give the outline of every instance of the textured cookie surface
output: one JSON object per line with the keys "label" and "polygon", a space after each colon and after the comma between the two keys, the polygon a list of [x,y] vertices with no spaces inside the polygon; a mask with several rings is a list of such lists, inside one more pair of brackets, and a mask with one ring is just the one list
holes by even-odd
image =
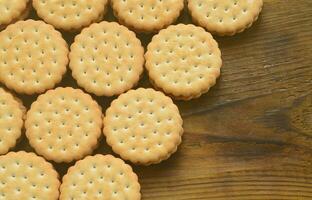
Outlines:
{"label": "textured cookie surface", "polygon": [[107,0],[33,0],[33,7],[36,9],[38,16],[42,18],[43,20],[57,28],[65,30],[76,30],[86,26],[100,19],[104,15],[107,2]]}
{"label": "textured cookie surface", "polygon": [[7,87],[17,91],[15,92],[30,94],[43,92],[47,89],[51,88],[62,79],[62,75],[65,73],[68,60],[68,50],[67,45],[60,33],[51,26],[41,21],[28,20],[26,21],[20,21],[7,27],[4,31],[0,32],[0,79]]}
{"label": "textured cookie surface", "polygon": [[140,187],[137,176],[132,170],[132,168],[121,160],[110,155],[96,155],[94,156],[89,156],[84,159],[77,162],[74,166],[70,167],[67,174],[63,178],[63,182],[60,189],[61,193],[60,200],[81,200],[85,199],[100,200],[138,200],[141,198]]}
{"label": "textured cookie surface", "polygon": [[262,9],[263,4],[263,0],[205,0],[207,1],[199,0],[188,0],[188,7],[194,21],[200,25],[204,27],[210,32],[215,33],[219,35],[233,35],[236,33],[241,32],[245,29],[251,26],[254,21],[258,18],[258,16]]}
{"label": "textured cookie surface", "polygon": [[28,0],[1,0],[0,3],[0,11],[1,15],[0,20],[0,26],[8,24],[17,19],[21,16],[26,9],[27,7]]}
{"label": "textured cookie surface", "polygon": [[183,0],[149,0],[145,1],[139,0],[112,0],[111,3],[115,14],[118,19],[121,23],[126,25],[135,30],[140,31],[146,32],[157,31],[167,26],[175,21],[178,17],[180,13],[184,6]]}
{"label": "textured cookie surface", "polygon": [[71,68],[73,77],[77,80],[78,84],[86,90],[99,96],[110,96],[120,94],[134,86],[138,81],[143,70],[144,58],[144,50],[140,42],[132,31],[130,31],[125,27],[114,22],[103,22],[99,23],[96,23],[87,28],[83,29],[82,33],[77,36],[71,47],[69,68]]}
{"label": "textured cookie surface", "polygon": [[129,160],[133,163],[147,165],[161,162],[161,161],[166,159],[177,150],[177,146],[181,143],[181,137],[183,133],[182,120],[177,107],[170,98],[159,92],[152,89],[145,89],[141,88],[136,90],[131,90],[121,95],[111,103],[111,105],[107,110],[104,119],[104,135],[105,133],[107,143],[112,147],[113,151],[121,156],[124,160]]}
{"label": "textured cookie surface", "polygon": [[51,164],[47,162],[41,157],[37,156],[33,153],[28,153],[22,151],[18,152],[11,152],[7,154],[0,157],[0,200],[9,200],[24,199],[22,200],[34,199],[57,200],[59,196],[59,187],[60,183],[58,179],[58,174],[53,168]]}
{"label": "textured cookie surface", "polygon": [[146,62],[146,66],[151,81],[155,87],[176,98],[186,100],[198,97],[203,93],[207,92],[211,86],[215,85],[216,79],[220,73],[220,68],[222,63],[220,50],[219,50],[217,42],[213,39],[210,33],[206,32],[203,28],[192,25],[186,25],[181,24],[177,25],[172,25],[165,29],[161,30],[158,34],[153,37],[152,42],[148,45],[146,55],[145,53]]}
{"label": "textured cookie surface", "polygon": [[26,134],[31,146],[35,149],[37,153],[43,156],[47,159],[57,162],[68,162],[79,159],[88,154],[90,154],[97,144],[97,141],[101,133],[102,123],[102,115],[100,106],[93,100],[90,95],[83,93],[80,89],[66,88],[56,88],[58,89],[48,91],[44,94],[40,95],[36,101],[32,104],[30,109],[27,114],[27,117],[25,122]]}
{"label": "textured cookie surface", "polygon": [[10,148],[15,146],[16,142],[16,141],[21,135],[21,133],[23,125],[23,118],[25,110],[24,109],[22,103],[17,101],[10,93],[1,88],[0,89],[0,154],[4,154],[7,153]]}

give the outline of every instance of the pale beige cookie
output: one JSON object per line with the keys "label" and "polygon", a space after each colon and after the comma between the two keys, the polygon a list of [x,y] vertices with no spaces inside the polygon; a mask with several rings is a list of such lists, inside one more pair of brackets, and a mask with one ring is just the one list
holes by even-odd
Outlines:
{"label": "pale beige cookie", "polygon": [[58,173],[54,170],[52,165],[46,161],[41,157],[38,156],[33,153],[27,153],[23,151],[18,152],[10,152],[6,155],[0,156],[0,200],[26,200],[30,199],[45,200],[57,200],[59,196],[59,190],[60,182],[58,179]]}
{"label": "pale beige cookie", "polygon": [[23,119],[25,111],[25,108],[23,107],[21,102],[16,99],[13,95],[1,88],[0,89],[0,154],[4,154],[8,152],[10,148],[14,147],[16,144],[17,139],[20,138],[23,125]]}
{"label": "pale beige cookie", "polygon": [[241,32],[252,25],[254,21],[256,21],[262,9],[263,4],[263,0],[204,0],[188,0],[188,8],[192,17],[194,22],[207,29],[209,32],[223,36],[224,35],[233,35],[237,33]]}
{"label": "pale beige cookie", "polygon": [[146,60],[146,67],[148,71],[149,77],[154,86],[177,99],[187,100],[198,97],[209,90],[215,83],[217,78],[220,74],[220,68],[222,63],[220,50],[217,43],[213,38],[210,33],[206,32],[203,28],[190,25],[179,24],[170,26],[166,29],[161,30],[158,34],[153,37],[151,42],[148,46],[145,56]]}
{"label": "pale beige cookie", "polygon": [[60,200],[82,200],[86,199],[99,200],[141,200],[140,186],[137,175],[132,170],[131,166],[127,164],[122,160],[109,155],[99,155],[89,156],[84,159],[77,162],[74,166],[70,167],[67,173],[63,178],[63,182],[60,188],[61,195],[60,196]]}
{"label": "pale beige cookie", "polygon": [[33,0],[33,6],[37,12],[38,16],[48,23],[59,29],[62,29],[68,31],[75,31],[87,26],[94,22],[98,21],[102,18],[106,11],[106,7],[108,3],[108,0]]}
{"label": "pale beige cookie", "polygon": [[41,93],[48,89],[53,88],[55,84],[61,81],[62,77],[66,70],[66,66],[68,62],[68,50],[67,45],[60,33],[51,26],[41,21],[28,20],[26,21],[18,21],[17,23],[9,25],[4,31],[0,32],[0,81],[4,83],[9,88],[14,90],[19,93],[24,93],[28,94]]}
{"label": "pale beige cookie", "polygon": [[30,145],[35,149],[37,153],[43,156],[47,159],[57,162],[68,162],[80,159],[91,153],[96,146],[101,133],[102,123],[102,115],[100,106],[92,99],[90,95],[84,93],[80,90],[67,87],[68,88],[58,88],[48,91],[44,94],[40,95],[36,101],[32,104],[30,109],[27,113],[26,122],[25,120],[26,135],[29,140]]}
{"label": "pale beige cookie", "polygon": [[24,16],[25,18],[25,14],[29,8],[27,4],[28,4],[29,0],[0,0],[0,29],[11,23],[23,18]]}
{"label": "pale beige cookie", "polygon": [[138,0],[111,0],[111,4],[115,15],[118,18],[119,22],[139,32],[153,32],[158,31],[166,27],[174,22],[178,17],[180,13],[184,6],[184,0],[144,0],[146,1]]}
{"label": "pale beige cookie", "polygon": [[[26,19],[29,15],[31,11],[32,5],[31,7],[31,2],[28,2],[27,6],[26,8],[18,18],[12,20],[11,23],[12,25],[12,23],[16,23],[18,21]],[[2,24],[4,25],[0,25],[0,31],[4,30],[8,24]]]}
{"label": "pale beige cookie", "polygon": [[123,159],[128,160],[136,164],[141,164],[146,165],[158,163],[168,158],[177,150],[177,146],[181,143],[181,139],[183,132],[182,124],[183,122],[178,109],[171,99],[160,92],[150,89],[139,88],[135,90],[131,90],[121,95],[111,103],[111,105],[107,110],[104,119],[104,133],[107,142],[112,148],[114,152],[120,155]]}
{"label": "pale beige cookie", "polygon": [[79,85],[89,92],[101,96],[109,96],[121,94],[136,85],[143,71],[144,59],[144,50],[139,39],[137,39],[134,33],[125,27],[114,22],[102,22],[100,23],[96,23],[85,29],[75,38],[75,42],[71,46],[71,51],[69,55],[70,61],[69,65],[72,71],[72,75],[77,81]]}

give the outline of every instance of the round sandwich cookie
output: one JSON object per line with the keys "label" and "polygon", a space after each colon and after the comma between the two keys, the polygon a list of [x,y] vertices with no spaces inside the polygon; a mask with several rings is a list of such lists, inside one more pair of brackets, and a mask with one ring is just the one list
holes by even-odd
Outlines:
{"label": "round sandwich cookie", "polygon": [[61,29],[67,31],[77,31],[84,27],[88,26],[94,22],[101,21],[106,11],[106,7],[108,3],[108,0],[47,0],[33,0],[33,6],[37,12],[38,16],[48,23],[51,24],[58,29]]}
{"label": "round sandwich cookie", "polygon": [[66,67],[68,63],[68,49],[67,44],[59,32],[54,29],[53,26],[46,24],[41,21],[28,20],[26,21],[18,21],[17,23],[9,25],[4,31],[0,32],[0,82],[4,83],[9,88],[14,90],[19,93],[32,94],[37,93],[41,93],[48,89],[53,88],[57,83],[61,81],[63,75],[66,71]]}
{"label": "round sandwich cookie", "polygon": [[29,153],[22,151],[17,152],[10,152],[6,155],[0,156],[0,199],[10,200],[23,199],[23,200],[34,199],[57,200],[59,196],[59,190],[60,182],[58,179],[58,173],[54,170],[53,166],[42,158],[38,156],[33,153]]}
{"label": "round sandwich cookie", "polygon": [[69,162],[80,159],[89,154],[93,151],[97,145],[101,133],[102,125],[102,114],[100,106],[92,99],[90,95],[84,93],[80,90],[67,87],[68,88],[58,88],[48,91],[44,94],[40,95],[36,101],[32,104],[30,109],[27,113],[26,122],[25,120],[26,135],[29,140],[31,146],[35,149],[38,154],[43,156],[48,160],[52,160],[56,162]]}
{"label": "round sandwich cookie", "polygon": [[174,22],[178,17],[184,6],[184,0],[150,0],[146,1],[138,0],[111,0],[111,4],[114,12],[114,15],[118,18],[119,22],[138,32],[156,32],[166,27]]}
{"label": "round sandwich cookie", "polygon": [[101,200],[141,200],[140,186],[137,175],[133,171],[130,165],[126,164],[123,160],[114,157],[110,155],[99,155],[89,156],[82,160],[76,162],[74,166],[70,167],[67,173],[63,178],[62,184],[60,188],[61,195],[60,196],[60,200],[80,200],[84,199]]}
{"label": "round sandwich cookie", "polygon": [[6,91],[2,88],[0,86],[0,154],[4,154],[8,152],[10,148],[14,147],[16,145],[16,141],[20,138],[23,126],[24,121],[23,120],[26,110],[21,101],[16,98],[10,93]]}
{"label": "round sandwich cookie", "polygon": [[205,0],[207,1],[199,0],[188,0],[188,8],[194,22],[207,29],[211,33],[223,36],[226,35],[233,35],[237,33],[241,32],[250,27],[257,19],[262,9],[263,4],[263,0]]}
{"label": "round sandwich cookie", "polygon": [[69,67],[71,68],[73,77],[77,80],[78,84],[85,89],[85,90],[98,96],[111,96],[120,94],[130,89],[136,85],[143,71],[144,59],[144,50],[139,39],[137,39],[134,33],[125,27],[114,22],[93,23],[91,26],[82,30],[81,34],[77,35],[74,42],[71,46],[71,50],[69,56],[70,60]]}
{"label": "round sandwich cookie", "polygon": [[221,55],[217,42],[214,40],[210,33],[206,32],[203,28],[190,25],[178,24],[180,25],[172,25],[165,29],[161,30],[158,34],[153,37],[151,42],[148,46],[145,56],[146,62],[145,66],[146,66],[151,82],[156,88],[163,91],[176,99],[185,100],[196,98],[207,92],[216,82],[216,80],[220,74],[220,69],[222,64]]}
{"label": "round sandwich cookie", "polygon": [[123,159],[128,160],[136,164],[148,165],[158,163],[170,157],[177,149],[182,140],[183,129],[182,124],[183,122],[178,109],[171,99],[160,92],[150,89],[139,88],[135,90],[131,90],[121,95],[115,100],[111,104],[107,110],[104,119],[104,133],[107,142],[112,148],[114,152],[120,155]]}
{"label": "round sandwich cookie", "polygon": [[16,22],[16,21],[25,19],[28,16],[31,6],[29,2],[29,0],[1,0],[0,3],[0,11],[1,15],[0,20],[0,30],[4,29],[8,24]]}

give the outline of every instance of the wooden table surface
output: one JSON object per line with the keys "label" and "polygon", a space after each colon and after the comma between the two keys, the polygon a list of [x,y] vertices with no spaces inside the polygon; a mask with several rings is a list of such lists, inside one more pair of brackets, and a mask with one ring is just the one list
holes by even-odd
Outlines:
{"label": "wooden table surface", "polygon": [[[216,37],[221,49],[224,63],[221,77],[211,91],[198,99],[185,102],[177,102],[184,121],[184,129],[183,142],[176,153],[169,159],[160,164],[146,167],[133,166],[140,179],[143,200],[235,199],[239,200],[246,199],[312,199],[312,0],[264,0],[264,8],[259,20],[247,31],[232,37]],[[69,71],[59,85],[77,87]],[[112,153],[102,136],[100,145],[94,153]],[[24,135],[22,140],[14,150],[23,150],[32,151]],[[106,109],[113,98],[99,97],[93,97]],[[74,164],[54,164],[62,177],[66,172],[68,167]],[[37,96],[20,96],[28,108]],[[190,23],[190,17],[186,11],[179,17],[179,22]],[[139,35],[145,47],[150,40],[152,35]],[[150,87],[146,74],[138,86]],[[63,33],[70,45],[73,39],[73,35]],[[115,20],[110,12],[104,18],[110,21]],[[33,14],[32,18],[38,18]]]}

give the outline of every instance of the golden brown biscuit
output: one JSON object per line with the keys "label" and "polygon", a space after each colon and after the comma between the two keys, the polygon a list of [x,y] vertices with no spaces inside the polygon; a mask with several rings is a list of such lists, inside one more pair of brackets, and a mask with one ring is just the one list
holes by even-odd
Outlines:
{"label": "golden brown biscuit", "polygon": [[29,140],[30,145],[35,149],[37,153],[43,156],[47,159],[57,162],[69,162],[83,158],[86,155],[90,154],[97,145],[101,133],[102,123],[102,118],[101,107],[92,99],[90,95],[84,93],[80,90],[67,87],[68,88],[58,88],[48,91],[44,94],[40,95],[36,101],[32,104],[30,109],[27,113],[26,122],[25,120],[26,135]]}
{"label": "golden brown biscuit", "polygon": [[0,154],[4,154],[8,152],[10,148],[14,147],[18,138],[20,138],[23,125],[24,121],[23,120],[25,109],[21,101],[8,92],[1,88],[0,89]]}
{"label": "golden brown biscuit", "polygon": [[216,42],[213,38],[210,33],[206,32],[203,28],[190,25],[178,24],[180,25],[172,25],[165,29],[161,30],[158,34],[153,37],[151,42],[148,46],[145,56],[146,62],[146,68],[148,71],[149,77],[153,85],[176,99],[187,100],[198,97],[209,90],[215,83],[219,75],[222,62],[221,57],[221,53]]}
{"label": "golden brown biscuit", "polygon": [[123,159],[128,160],[136,164],[141,164],[146,165],[158,163],[168,158],[176,151],[179,144],[181,143],[183,131],[182,124],[183,122],[178,109],[171,99],[160,92],[150,89],[139,88],[135,90],[131,90],[121,95],[111,103],[111,105],[107,110],[104,119],[104,133],[107,142],[112,148],[114,152],[120,155]]}
{"label": "golden brown biscuit", "polygon": [[146,1],[138,0],[112,0],[111,3],[115,16],[118,18],[119,22],[139,32],[153,32],[158,31],[166,27],[174,22],[178,17],[180,13],[184,6],[184,0],[144,0]]}
{"label": "golden brown biscuit", "polygon": [[28,94],[41,93],[48,89],[54,87],[57,83],[61,81],[62,77],[66,70],[66,66],[68,62],[68,51],[67,44],[59,32],[55,30],[52,26],[40,21],[29,20],[25,21],[18,21],[17,23],[9,25],[4,31],[0,32],[0,82],[2,82],[9,88],[14,90],[19,93],[24,93]]}
{"label": "golden brown biscuit", "polygon": [[256,21],[262,9],[263,4],[263,0],[208,0],[204,1],[200,0],[188,0],[188,7],[194,22],[205,28],[210,32],[223,36],[224,35],[233,35],[237,33],[241,32],[252,25],[254,21]]}
{"label": "golden brown biscuit", "polygon": [[75,31],[87,26],[97,21],[101,20],[106,11],[106,7],[108,2],[107,0],[61,0],[63,1],[57,0],[33,0],[33,6],[37,12],[38,16],[48,23],[59,29],[70,31]]}
{"label": "golden brown biscuit", "polygon": [[63,178],[63,182],[60,189],[61,194],[60,196],[60,200],[78,200],[82,199],[103,200],[141,200],[140,187],[137,175],[132,170],[131,166],[127,165],[123,160],[114,157],[110,155],[96,155],[94,156],[89,156],[84,159],[77,162],[74,166],[70,167],[67,173]]}
{"label": "golden brown biscuit", "polygon": [[23,200],[34,199],[57,200],[59,196],[59,188],[60,182],[58,179],[58,173],[54,170],[52,165],[44,160],[43,158],[38,156],[33,153],[27,153],[23,151],[18,152],[10,152],[6,155],[0,156],[0,199],[10,200],[23,199]]}
{"label": "golden brown biscuit", "polygon": [[28,12],[30,8],[28,5],[29,0],[1,0],[0,3],[0,26],[0,30],[4,28],[5,26],[18,20],[20,20],[26,18],[28,14]]}
{"label": "golden brown biscuit", "polygon": [[136,85],[143,71],[144,59],[144,50],[139,39],[137,39],[134,33],[125,27],[114,22],[103,22],[93,24],[89,27],[84,29],[79,35],[75,37],[75,41],[71,46],[71,50],[69,56],[70,60],[69,67],[71,68],[73,77],[77,80],[78,84],[86,90],[99,96],[109,96],[121,94]]}

